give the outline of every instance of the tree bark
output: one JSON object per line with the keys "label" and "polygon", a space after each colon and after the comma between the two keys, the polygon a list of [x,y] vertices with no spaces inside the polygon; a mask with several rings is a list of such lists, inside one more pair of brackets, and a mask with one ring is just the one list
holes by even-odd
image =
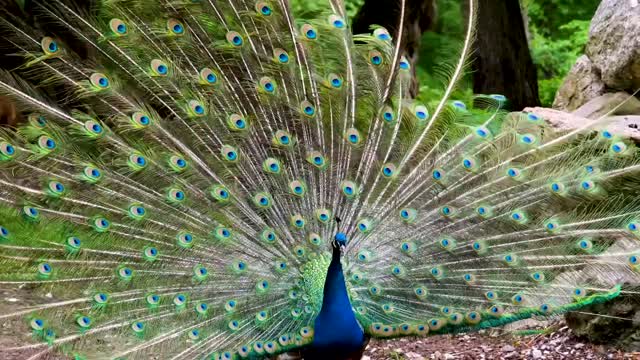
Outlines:
{"label": "tree bark", "polygon": [[[434,26],[437,12],[436,4],[436,0],[406,0],[405,19],[403,28],[403,36],[401,40],[401,51],[407,58],[411,65],[413,76],[413,80],[410,92],[411,97],[416,97],[419,86],[416,74],[417,63],[422,34]],[[352,30],[354,34],[369,33],[371,25],[379,25],[387,29],[394,38],[398,32],[398,28],[400,20],[400,1],[382,0],[367,0],[353,19]]]}
{"label": "tree bark", "polygon": [[520,110],[528,106],[540,106],[538,91],[537,74],[530,53],[520,6],[518,0],[478,0],[477,27],[477,37],[474,46],[473,76],[475,93],[504,95],[509,99],[508,107],[512,110]]}

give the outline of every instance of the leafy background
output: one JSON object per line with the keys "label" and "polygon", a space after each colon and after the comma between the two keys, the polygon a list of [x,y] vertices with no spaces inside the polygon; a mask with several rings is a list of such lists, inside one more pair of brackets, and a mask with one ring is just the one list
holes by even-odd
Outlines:
{"label": "leafy background", "polygon": [[[528,20],[529,45],[534,62],[537,68],[540,99],[543,106],[551,107],[556,92],[577,58],[582,54],[587,41],[590,21],[601,0],[521,0],[521,5]],[[462,40],[465,25],[462,15],[461,0],[437,0],[438,16],[435,28],[423,35],[417,72],[421,86],[419,100],[427,101],[438,97],[441,91],[441,79],[438,75],[438,64],[449,63],[454,60],[457,55],[454,44],[459,44]],[[304,17],[317,16],[326,6],[323,1],[311,0],[293,0],[292,4],[295,14]],[[347,11],[350,17],[354,16],[365,0],[346,0]],[[467,81],[462,84],[458,97],[463,98],[470,93],[471,82]]]}

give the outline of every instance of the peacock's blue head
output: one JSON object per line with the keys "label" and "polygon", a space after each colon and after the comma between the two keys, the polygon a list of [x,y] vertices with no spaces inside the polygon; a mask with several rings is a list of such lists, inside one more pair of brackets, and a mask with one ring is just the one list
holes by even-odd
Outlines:
{"label": "peacock's blue head", "polygon": [[347,238],[346,234],[342,232],[338,232],[335,236],[335,239],[336,243],[340,246],[346,246],[347,242]]}

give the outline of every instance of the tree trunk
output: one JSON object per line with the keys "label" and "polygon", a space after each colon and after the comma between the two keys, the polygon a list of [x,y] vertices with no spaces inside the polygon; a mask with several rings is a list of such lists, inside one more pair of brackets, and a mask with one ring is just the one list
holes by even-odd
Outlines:
{"label": "tree trunk", "polygon": [[478,0],[477,29],[477,38],[474,46],[475,50],[475,56],[472,67],[474,71],[474,92],[485,94],[501,94],[506,96],[509,101],[508,107],[512,110],[520,110],[528,106],[539,106],[537,75],[530,53],[520,6],[518,0]]}
{"label": "tree trunk", "polygon": [[[415,97],[418,91],[419,86],[416,74],[416,70],[421,39],[424,32],[432,28],[435,22],[437,9],[435,0],[406,0],[405,18],[404,23],[403,36],[401,40],[401,53],[405,55],[410,63],[413,74],[413,79],[410,96]],[[369,33],[371,25],[379,25],[387,29],[393,37],[397,35],[400,18],[400,1],[382,0],[367,0],[357,13],[353,20],[352,29],[354,34]]]}

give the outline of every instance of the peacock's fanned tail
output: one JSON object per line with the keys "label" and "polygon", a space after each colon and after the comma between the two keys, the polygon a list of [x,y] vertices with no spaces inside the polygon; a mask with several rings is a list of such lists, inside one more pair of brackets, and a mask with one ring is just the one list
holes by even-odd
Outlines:
{"label": "peacock's fanned tail", "polygon": [[[451,98],[469,60],[476,3],[469,0],[469,28],[458,59],[450,66],[442,97],[422,105],[408,98],[411,68],[387,29],[374,28],[372,34],[352,36],[342,3],[331,0],[323,17],[304,21],[294,18],[286,0],[103,0],[93,9],[80,8],[62,0],[31,1],[37,25],[6,12],[0,21],[1,47],[24,61],[17,69],[0,72],[0,94],[14,102],[25,120],[17,129],[0,129],[0,290],[21,301],[0,306],[0,322],[7,324],[0,342],[0,355],[29,354],[34,359],[56,353],[83,358],[227,359],[266,356],[311,344],[314,318],[320,310],[332,239],[339,230],[348,234],[342,262],[354,312],[367,334],[380,337],[466,331],[572,310],[619,295],[622,284],[638,278],[640,220],[640,157],[634,144],[605,130],[591,131],[598,121],[571,132],[555,133],[536,114],[505,114],[503,95],[480,96],[459,101]],[[458,137],[460,124],[479,123]]]}

